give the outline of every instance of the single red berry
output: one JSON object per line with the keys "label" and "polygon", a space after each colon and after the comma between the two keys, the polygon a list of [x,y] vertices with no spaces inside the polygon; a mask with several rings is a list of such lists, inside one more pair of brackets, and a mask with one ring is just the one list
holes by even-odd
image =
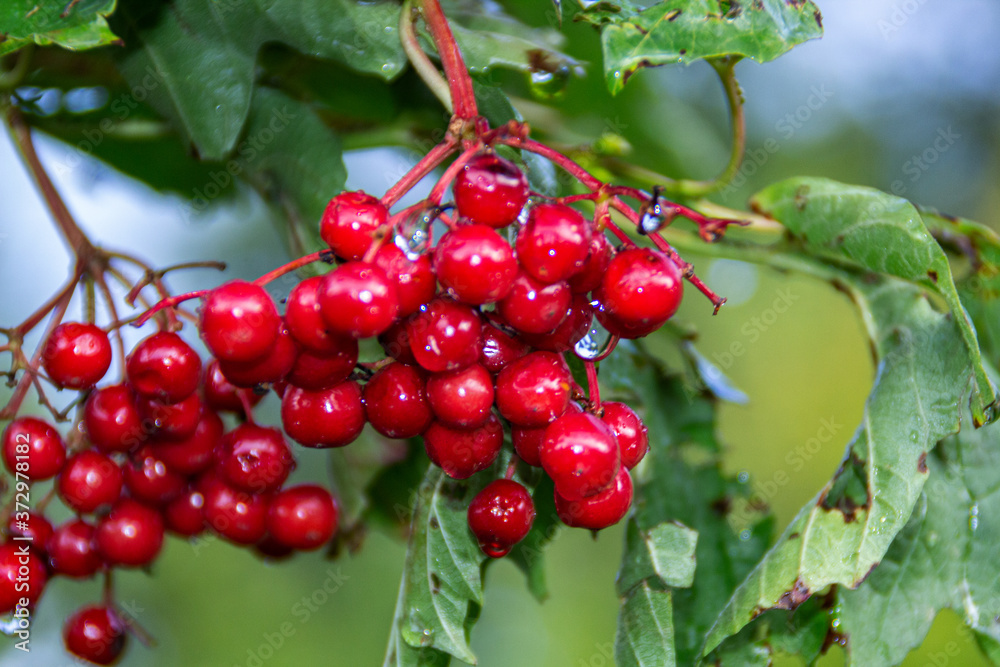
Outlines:
{"label": "single red berry", "polygon": [[105,505],[110,505],[119,499],[122,487],[122,471],[111,458],[95,450],[86,450],[75,455],[69,459],[58,479],[57,486],[59,496],[68,507],[79,513],[90,513]]}
{"label": "single red berry", "polygon": [[361,191],[341,193],[331,199],[325,210],[320,223],[320,236],[338,256],[350,260],[358,260],[362,259],[372,243],[374,231],[388,223],[389,211],[379,200]]}
{"label": "single red berry", "polygon": [[[537,467],[541,467],[540,448],[545,439],[545,435],[548,425],[537,427],[527,427],[512,425],[511,432],[511,438],[515,451],[524,462]],[[576,402],[570,402],[565,414],[572,414],[584,412]]]}
{"label": "single red berry", "polygon": [[417,367],[392,362],[376,372],[366,384],[363,393],[366,417],[376,431],[389,438],[409,438],[423,433],[433,420],[433,414],[427,399],[425,388],[425,373]]}
{"label": "single red berry", "polygon": [[305,279],[294,287],[286,300],[285,323],[290,334],[300,346],[317,354],[329,354],[341,351],[350,342],[357,343],[352,338],[332,334],[322,314],[319,299],[319,291],[323,280],[323,276],[314,276]]}
{"label": "single red berry", "polygon": [[609,487],[600,493],[578,500],[570,500],[560,495],[558,488],[554,494],[556,511],[560,519],[568,526],[590,529],[596,531],[618,523],[628,511],[633,497],[633,486],[630,474],[626,467],[621,467],[618,474]]}
{"label": "single red berry", "polygon": [[601,419],[610,426],[618,441],[621,460],[621,464],[631,470],[642,460],[648,450],[648,434],[646,426],[634,411],[624,403],[616,402],[603,402],[601,406],[603,413]]}
{"label": "single red berry", "polygon": [[598,318],[609,331],[625,338],[641,337],[659,328],[676,312],[682,298],[683,284],[681,273],[672,259],[662,252],[644,248],[631,248],[618,253],[609,264],[600,286],[592,296],[602,305],[598,312]]}
{"label": "single red berry", "polygon": [[184,439],[193,434],[201,417],[202,409],[202,401],[196,392],[184,399],[172,404],[166,404],[154,399],[142,397],[137,400],[136,407],[139,414],[143,421],[143,430],[163,439]]}
{"label": "single red berry", "polygon": [[324,276],[318,292],[322,315],[332,333],[357,338],[376,336],[390,327],[398,315],[399,303],[396,285],[381,268],[370,263],[354,261],[342,265]]}
{"label": "single red berry", "polygon": [[137,397],[128,385],[121,384],[100,388],[90,394],[84,408],[84,426],[91,443],[100,450],[107,452],[122,452],[131,450],[147,440],[153,429],[151,424],[144,425],[137,407]]}
{"label": "single red berry", "polygon": [[377,251],[373,262],[382,269],[390,279],[395,282],[399,305],[398,317],[402,318],[416,312],[433,298],[436,292],[437,280],[429,255],[421,255],[413,261],[394,244],[385,242]]}
{"label": "single red berry", "polygon": [[112,508],[109,514],[100,520],[96,533],[96,542],[100,553],[108,564],[119,566],[143,566],[152,562],[160,552],[164,536],[164,528],[162,518],[158,511],[130,498],[122,498]]}
{"label": "single red berry", "polygon": [[552,352],[533,352],[507,365],[498,375],[496,385],[496,403],[501,415],[514,424],[529,427],[539,427],[547,424],[565,412],[569,404],[572,391],[572,376],[562,357]]}
{"label": "single red berry", "polygon": [[269,350],[262,357],[246,361],[235,361],[219,360],[219,368],[226,379],[235,386],[245,388],[251,388],[258,385],[274,383],[284,380],[292,369],[299,354],[299,349],[285,327],[281,327],[277,338]]}
{"label": "single red berry", "polygon": [[263,398],[263,394],[258,394],[235,386],[225,377],[220,369],[218,359],[212,359],[206,367],[203,382],[205,404],[214,410],[228,412],[242,413],[243,405],[240,399],[240,391],[248,398],[251,406],[255,405]]}
{"label": "single red berry", "polygon": [[497,374],[510,363],[526,355],[530,351],[529,346],[519,337],[514,337],[493,324],[484,323],[481,332],[481,351],[479,359],[479,363],[492,373]]}
{"label": "single red berry", "polygon": [[295,460],[280,430],[273,428],[263,427],[250,423],[240,425],[225,435],[216,451],[217,469],[222,479],[235,488],[253,493],[264,493],[278,489],[295,467]]}
{"label": "single red berry", "polygon": [[330,540],[337,530],[338,522],[338,508],[330,492],[318,485],[301,485],[280,490],[274,497],[271,503],[267,519],[267,528],[269,533],[279,544],[299,550],[310,550],[318,548]]}
{"label": "single red berry", "polygon": [[178,535],[189,537],[202,533],[204,529],[203,509],[204,505],[204,496],[196,487],[189,486],[165,506],[162,511],[165,527],[169,531]]}
{"label": "single red berry", "polygon": [[437,245],[434,257],[434,269],[439,280],[458,301],[475,305],[490,303],[500,300],[510,291],[518,271],[513,252],[508,242],[493,229],[484,225],[468,224],[457,226],[443,236]]}
{"label": "single red berry", "polygon": [[110,366],[112,359],[112,350],[108,334],[92,323],[64,322],[54,329],[47,342],[42,355],[43,366],[49,378],[58,386],[74,389],[83,389],[94,385],[103,378]]}
{"label": "single red berry", "polygon": [[7,526],[7,535],[24,538],[29,545],[41,553],[45,553],[47,541],[54,531],[51,523],[42,515],[36,512],[30,512],[24,513],[16,512],[11,517]]}
{"label": "single red berry", "polygon": [[165,504],[180,494],[186,486],[186,481],[183,475],[173,470],[163,461],[156,456],[157,449],[153,446],[147,445],[129,456],[129,461],[122,467],[124,484],[131,497],[148,504],[157,506]]}
{"label": "single red berry", "polygon": [[33,550],[27,548],[26,543],[6,542],[0,545],[0,614],[5,614],[15,609],[22,599],[27,600],[29,605],[34,604],[40,597],[47,582],[47,574],[44,562]]}
{"label": "single red berry", "polygon": [[501,228],[514,222],[527,201],[529,194],[528,181],[523,172],[511,162],[493,153],[483,153],[470,160],[457,175],[453,187],[455,202],[460,215],[480,224],[496,228]]}
{"label": "single red berry", "polygon": [[81,518],[71,519],[55,528],[45,545],[51,570],[55,574],[76,578],[87,578],[96,573],[104,563],[97,547],[95,527]]}
{"label": "single red berry", "polygon": [[230,486],[216,477],[210,477],[201,479],[197,487],[204,496],[203,515],[207,526],[221,536],[237,544],[253,544],[261,540],[266,534],[266,519],[270,503],[270,494],[250,494]]}
{"label": "single red berry", "polygon": [[329,388],[346,381],[357,365],[359,353],[359,347],[356,339],[344,339],[341,347],[334,351],[321,354],[306,350],[300,353],[286,379],[293,386],[314,391]]}
{"label": "single red berry", "polygon": [[539,449],[540,458],[543,469],[552,479],[560,495],[572,501],[600,493],[611,484],[619,470],[620,457],[617,439],[609,426],[594,415],[585,413],[563,415],[549,425]]}
{"label": "single red berry", "polygon": [[464,479],[489,467],[496,460],[503,443],[503,429],[501,421],[492,413],[486,423],[475,429],[454,429],[436,421],[423,434],[425,449],[431,461],[443,469],[446,474],[455,479]]}
{"label": "single red berry", "polygon": [[210,291],[206,297],[200,311],[199,330],[206,345],[215,357],[224,361],[248,361],[259,358],[268,353],[278,336],[281,319],[274,303],[267,291],[261,286],[241,280],[232,280]]}
{"label": "single red berry", "polygon": [[129,385],[140,395],[157,399],[166,403],[175,403],[191,395],[198,386],[201,372],[201,362],[196,352],[176,334],[171,332],[158,332],[141,341],[127,358],[126,372]]}
{"label": "single red berry", "polygon": [[572,295],[566,282],[558,282],[546,285],[535,280],[523,270],[516,279],[510,292],[497,306],[497,310],[507,324],[520,332],[539,334],[551,332],[567,317]]}
{"label": "single red berry", "polygon": [[493,378],[485,368],[478,364],[473,364],[464,369],[434,374],[428,378],[426,388],[428,401],[437,419],[446,425],[458,428],[475,428],[482,425],[488,420],[494,399],[494,389]]}
{"label": "single red berry", "polygon": [[537,349],[560,353],[571,349],[590,332],[593,321],[593,309],[586,296],[579,294],[574,294],[565,318],[552,332],[541,334],[531,334],[525,333],[520,336],[526,343]]}
{"label": "single red berry", "polygon": [[34,482],[48,479],[59,473],[66,461],[66,452],[64,443],[58,431],[52,426],[43,420],[28,416],[15,419],[4,430],[2,440],[2,453],[5,466],[13,474],[18,472]]}
{"label": "single red berry", "polygon": [[63,639],[67,651],[84,660],[98,665],[110,665],[117,661],[126,646],[125,626],[112,609],[102,606],[92,605],[81,608],[66,620],[63,629]]}
{"label": "single red berry", "polygon": [[571,291],[577,294],[582,294],[590,292],[598,288],[610,262],[614,255],[614,249],[603,233],[594,230],[589,247],[589,255],[582,269],[568,280]]}
{"label": "single red berry", "polygon": [[161,440],[153,443],[151,451],[154,458],[162,462],[171,470],[182,475],[191,475],[200,473],[212,466],[214,459],[214,451],[221,441],[224,429],[222,419],[213,410],[204,410],[194,432],[187,438],[179,440]]}
{"label": "single red berry", "polygon": [[378,341],[387,355],[402,363],[410,365],[418,365],[413,353],[410,344],[409,334],[407,328],[407,323],[404,319],[395,323],[378,337]]}
{"label": "single red berry", "polygon": [[420,366],[432,373],[463,368],[476,361],[480,353],[481,321],[476,311],[470,307],[445,298],[436,298],[406,324],[413,355]]}
{"label": "single red berry", "polygon": [[282,399],[281,410],[281,421],[286,433],[295,441],[307,447],[327,448],[344,446],[351,443],[360,435],[365,423],[365,414],[360,386],[354,381],[345,381],[331,388],[315,391],[288,386]]}
{"label": "single red berry", "polygon": [[470,529],[476,537],[482,551],[489,557],[498,558],[506,555],[514,545],[522,540],[530,531],[535,515],[534,504],[530,495],[522,485],[512,480],[499,479],[492,482],[476,495],[469,505],[467,516]]}
{"label": "single red berry", "polygon": [[515,244],[518,260],[523,268],[535,279],[546,284],[567,280],[584,268],[589,253],[592,234],[591,225],[579,212],[563,204],[545,203],[534,207],[530,210],[527,223],[521,228]]}

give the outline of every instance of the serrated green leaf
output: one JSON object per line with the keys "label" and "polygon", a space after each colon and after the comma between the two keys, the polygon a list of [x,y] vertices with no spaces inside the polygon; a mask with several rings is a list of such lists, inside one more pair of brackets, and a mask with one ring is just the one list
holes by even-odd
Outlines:
{"label": "serrated green leaf", "polygon": [[554,500],[554,488],[550,477],[544,475],[533,489],[533,498],[536,514],[532,527],[527,536],[513,548],[506,558],[515,564],[526,575],[529,592],[540,602],[548,598],[548,592],[544,566],[544,554],[548,545],[563,526],[556,511]]}
{"label": "serrated green leaf", "polygon": [[655,580],[666,586],[677,588],[688,588],[693,583],[695,571],[695,551],[698,533],[682,525],[674,523],[663,523],[649,530],[641,530],[634,520],[629,520],[626,530],[625,553],[616,584],[619,596],[625,596],[632,587],[646,580]]}
{"label": "serrated green leaf", "polygon": [[810,253],[832,261],[845,262],[855,267],[899,277],[935,291],[944,299],[958,323],[974,364],[978,390],[976,420],[980,424],[995,419],[996,392],[984,369],[976,331],[958,295],[946,255],[930,233],[916,208],[906,200],[870,188],[847,185],[821,178],[794,178],[775,184],[756,194],[751,200],[752,209],[783,223]]}
{"label": "serrated green leaf", "polygon": [[124,1],[115,17],[129,49],[120,58],[120,68],[131,85],[145,89],[152,105],[161,113],[172,119],[205,159],[222,159],[234,148],[243,129],[253,96],[255,64],[258,50],[267,42],[280,42],[311,56],[334,60],[388,80],[398,75],[407,63],[397,33],[399,6],[392,2],[360,3],[350,0],[177,0],[168,4]]}
{"label": "serrated green leaf", "polygon": [[671,667],[676,665],[671,591],[654,589],[647,581],[643,581],[628,592],[622,601],[618,621],[615,644],[615,659],[617,667]]}
{"label": "serrated green leaf", "polygon": [[584,20],[600,26],[607,84],[612,93],[620,92],[629,77],[640,68],[726,56],[743,56],[762,62],[773,60],[798,44],[822,36],[821,18],[818,9],[812,1],[791,2],[776,0],[721,2],[717,0],[667,0],[646,6],[627,0],[613,3],[594,3],[577,14],[577,20]]}
{"label": "serrated green leaf", "polygon": [[6,0],[0,7],[0,57],[33,43],[44,46],[53,45],[76,51],[117,43],[121,41],[110,29],[106,20],[115,10],[117,0],[83,0],[70,8],[65,0]]}

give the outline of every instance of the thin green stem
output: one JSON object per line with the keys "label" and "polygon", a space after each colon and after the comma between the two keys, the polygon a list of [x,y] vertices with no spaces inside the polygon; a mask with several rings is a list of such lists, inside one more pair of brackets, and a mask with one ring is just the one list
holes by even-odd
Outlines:
{"label": "thin green stem", "polygon": [[401,10],[399,27],[401,43],[410,62],[419,76],[439,100],[449,113],[453,113],[454,108],[448,83],[421,47],[415,30],[415,19],[420,13],[413,5],[413,0],[405,0]]}

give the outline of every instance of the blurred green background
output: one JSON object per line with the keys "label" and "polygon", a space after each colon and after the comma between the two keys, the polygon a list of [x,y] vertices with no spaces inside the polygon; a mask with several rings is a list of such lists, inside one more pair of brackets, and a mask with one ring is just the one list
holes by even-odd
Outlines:
{"label": "blurred green background", "polygon": [[[1000,52],[994,35],[1000,24],[1000,6],[990,1],[832,0],[822,4],[826,35],[765,66],[745,61],[737,68],[747,97],[749,153],[737,185],[718,200],[735,208],[762,185],[796,174],[820,175],[873,186],[997,227],[1000,191]],[[730,301],[714,319],[708,302],[690,294],[677,318],[699,329],[698,348],[750,397],[747,405],[724,404],[719,414],[728,470],[767,498],[783,526],[833,473],[858,422],[873,372],[859,323],[847,299],[825,285],[739,263],[688,256],[704,279]],[[319,664],[349,666],[381,664],[405,550],[399,537],[372,531],[360,553],[329,562],[314,553],[271,565],[212,537],[188,543],[171,538],[151,573],[129,572],[118,577],[121,603],[158,641],[154,650],[132,643],[122,665],[258,666]],[[634,149],[628,159],[671,176],[708,177],[724,163],[728,149],[727,119],[717,82],[707,64],[649,70],[634,77],[622,95],[612,100],[603,87],[596,33],[582,25],[566,24],[567,51],[591,63],[588,78],[572,80],[562,98],[549,102],[559,115],[538,104],[524,80],[497,75],[527,118],[553,141],[575,144],[609,133],[623,136]],[[621,530],[609,528],[595,540],[583,531],[563,531],[547,553],[550,599],[538,605],[514,567],[502,561],[489,569],[485,607],[472,639],[482,667],[597,667],[611,664],[617,604],[613,584],[621,548]],[[52,173],[82,226],[104,246],[130,249],[158,266],[191,259],[223,259],[231,266],[225,277],[254,277],[286,260],[280,237],[251,193],[192,222],[183,221],[181,199],[158,194],[88,158],[77,167]],[[5,135],[0,137],[0,285],[0,324],[17,322],[63,282],[68,258]],[[98,596],[98,583],[59,580],[50,587],[34,624],[29,658],[0,642],[0,664],[54,666],[71,663],[58,636],[62,619],[77,606]],[[954,613],[939,616],[924,645],[904,665],[985,664]],[[349,186],[380,193],[413,151],[369,150],[348,153]],[[539,26],[552,18],[549,2],[506,2],[508,10]],[[302,449],[296,479],[326,480],[325,457]],[[179,292],[222,282],[219,274],[195,272],[171,276],[170,287]],[[56,141],[41,140],[42,158],[49,164],[63,164],[67,149]],[[834,645],[821,665],[843,665],[843,649]],[[277,420],[273,401],[263,409],[264,420]],[[781,314],[773,307],[776,298],[791,305]],[[761,150],[768,139],[777,141],[778,151]],[[795,659],[777,657],[778,665],[798,665]]]}

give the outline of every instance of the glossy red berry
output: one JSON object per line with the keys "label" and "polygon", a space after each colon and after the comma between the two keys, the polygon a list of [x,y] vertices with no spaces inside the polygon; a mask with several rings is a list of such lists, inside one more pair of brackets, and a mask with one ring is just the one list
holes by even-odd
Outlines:
{"label": "glossy red berry", "polygon": [[337,350],[322,354],[307,350],[300,353],[286,379],[289,384],[300,388],[312,390],[320,390],[335,386],[346,380],[354,370],[358,362],[359,348],[357,340],[350,338],[344,340]]}
{"label": "glossy red berry", "polygon": [[371,245],[374,231],[388,222],[389,211],[379,200],[361,191],[344,192],[331,199],[326,208],[320,223],[320,236],[338,256],[350,260],[361,260]]}
{"label": "glossy red berry", "polygon": [[243,388],[251,388],[259,385],[275,383],[284,380],[292,369],[299,354],[299,348],[285,328],[281,327],[278,336],[269,350],[261,357],[246,361],[235,361],[219,360],[219,368],[226,379],[235,386]]}
{"label": "glossy red berry", "polygon": [[267,291],[261,286],[241,280],[233,280],[222,285],[208,293],[201,308],[199,328],[205,344],[215,357],[224,361],[248,361],[259,358],[268,353],[278,336],[281,319],[274,303]]}
{"label": "glossy red berry", "polygon": [[8,471],[13,474],[19,472],[33,482],[51,478],[61,471],[66,461],[65,446],[59,432],[52,426],[43,420],[28,416],[15,419],[4,429],[2,439],[2,452],[4,463]]}
{"label": "glossy red berry", "polygon": [[84,660],[101,665],[110,665],[117,661],[126,646],[126,633],[124,624],[113,610],[103,606],[92,605],[84,607],[76,612],[66,620],[63,629],[63,639],[67,651]]}
{"label": "glossy red berry", "polygon": [[609,331],[625,338],[641,337],[659,328],[675,313],[681,301],[683,288],[682,276],[675,263],[665,253],[645,248],[634,248],[620,251],[609,264],[600,286],[594,293],[594,298],[602,304],[597,317]]}
{"label": "glossy red berry", "polygon": [[501,415],[514,424],[529,427],[539,427],[547,424],[565,412],[569,404],[572,391],[572,378],[569,370],[561,356],[550,352],[533,352],[505,367],[496,378],[496,403]]}
{"label": "glossy red berry", "polygon": [[561,353],[571,349],[590,332],[594,316],[593,309],[586,296],[579,294],[574,294],[565,318],[554,330],[548,333],[538,334],[523,333],[520,337],[528,344],[537,349]]}
{"label": "glossy red berry", "polygon": [[186,486],[186,477],[172,469],[156,455],[157,449],[153,446],[147,445],[129,456],[129,460],[122,468],[124,485],[131,497],[148,504],[156,506],[165,504],[180,494]]}
{"label": "glossy red berry", "polygon": [[567,526],[584,528],[597,531],[618,523],[626,514],[631,504],[633,493],[633,485],[628,469],[622,467],[610,486],[600,493],[578,500],[570,500],[560,495],[558,489],[554,493],[557,515]]}
{"label": "glossy red berry", "polygon": [[270,494],[251,494],[234,488],[219,479],[212,477],[199,482],[198,488],[204,496],[203,515],[207,526],[221,536],[237,544],[253,544],[261,540],[266,534],[266,519],[270,503]]}
{"label": "glossy red berry", "polygon": [[100,388],[90,394],[84,408],[84,426],[91,443],[99,449],[106,452],[121,452],[130,450],[147,440],[153,429],[153,424],[144,424],[137,407],[137,398],[134,392],[125,384]]}
{"label": "glossy red berry", "polygon": [[45,552],[47,542],[53,531],[51,523],[42,515],[35,512],[24,513],[16,512],[11,517],[7,526],[7,534],[13,537],[23,537],[32,547],[40,552]]}
{"label": "glossy red berry", "polygon": [[300,485],[280,490],[272,500],[267,519],[267,528],[270,535],[280,544],[299,550],[309,550],[318,548],[330,540],[337,530],[338,522],[338,508],[329,491],[318,485]]}
{"label": "glossy red berry", "polygon": [[610,426],[618,441],[621,460],[621,464],[631,470],[642,460],[648,450],[648,433],[645,425],[632,409],[623,403],[617,402],[602,402],[601,407],[603,412],[601,419]]}
{"label": "glossy red berry", "polygon": [[201,374],[201,362],[196,352],[176,334],[171,332],[158,332],[139,342],[127,358],[126,371],[129,385],[140,395],[156,399],[166,403],[175,403],[191,395],[198,386]]}
{"label": "glossy red berry", "polygon": [[99,522],[96,532],[96,542],[100,553],[108,564],[120,566],[142,566],[151,563],[159,553],[163,543],[164,529],[162,518],[158,511],[130,498],[122,498],[112,508],[109,514]]}
{"label": "glossy red berry", "polygon": [[529,189],[527,178],[521,170],[511,162],[493,153],[484,153],[471,159],[457,175],[453,187],[455,202],[460,215],[480,224],[496,228],[501,228],[515,221],[528,199]]}
{"label": "glossy red berry", "polygon": [[49,338],[43,351],[42,360],[44,370],[50,379],[58,386],[74,389],[83,389],[94,385],[103,378],[110,366],[112,359],[112,350],[108,334],[92,323],[64,322],[55,328]]}
{"label": "glossy red berry", "polygon": [[362,401],[362,391],[355,381],[346,381],[327,389],[312,391],[295,387],[288,387],[282,399],[281,410],[281,420],[285,431],[290,438],[305,446],[323,448],[344,446],[351,443],[360,435],[365,423],[365,413]]}
{"label": "glossy red berry", "polygon": [[391,357],[402,363],[412,365],[418,365],[413,353],[410,344],[409,334],[407,328],[407,323],[404,319],[395,323],[378,337],[379,342],[387,356]]}
{"label": "glossy red berry", "polygon": [[192,536],[200,534],[204,529],[204,519],[203,515],[204,501],[204,496],[196,487],[189,486],[163,508],[163,518],[166,530],[182,536]]}
{"label": "glossy red berry", "polygon": [[522,485],[512,480],[499,479],[492,482],[476,495],[469,506],[467,516],[470,529],[476,537],[482,551],[491,558],[498,558],[507,554],[514,545],[522,540],[530,531],[535,515],[534,504],[530,495]]}
{"label": "glossy red berry", "polygon": [[407,323],[411,352],[420,366],[432,373],[463,368],[476,361],[480,353],[481,321],[476,311],[470,307],[445,298],[436,298]]}
{"label": "glossy red berry", "polygon": [[497,310],[507,324],[520,332],[539,334],[551,332],[567,317],[572,295],[567,282],[557,282],[547,285],[537,281],[525,272],[521,272],[516,279],[510,292],[497,306]]}
{"label": "glossy red berry", "polygon": [[[511,438],[515,451],[523,461],[533,466],[541,466],[540,451],[541,446],[545,439],[545,435],[548,425],[537,427],[526,427],[513,425],[511,429]],[[565,414],[574,414],[583,412],[582,408],[575,402],[570,402]]]}
{"label": "glossy red berry", "polygon": [[494,389],[493,378],[485,368],[478,364],[472,364],[464,369],[430,375],[426,388],[428,401],[437,419],[444,424],[458,428],[474,428],[482,425],[488,420],[494,399]]}
{"label": "glossy red berry", "polygon": [[179,440],[162,440],[154,442],[151,449],[153,457],[162,462],[171,470],[182,475],[192,475],[202,472],[214,464],[214,451],[221,441],[224,429],[222,420],[214,411],[204,410],[193,434],[187,438]]}
{"label": "glossy red berry", "polygon": [[563,204],[545,203],[534,207],[530,210],[527,223],[521,228],[515,244],[518,260],[525,271],[540,282],[548,284],[568,279],[583,269],[589,254],[592,234],[590,223],[577,211]]}
{"label": "glossy red berry", "polygon": [[456,300],[474,305],[492,303],[501,299],[510,291],[518,271],[517,263],[509,243],[494,230],[484,225],[469,224],[457,226],[443,236],[437,245],[434,258],[434,269],[440,282]]}
{"label": "glossy red berry", "polygon": [[391,326],[399,312],[399,302],[395,282],[389,279],[385,272],[373,264],[356,261],[345,263],[324,277],[319,289],[319,298],[322,315],[332,333],[357,338],[376,336]]}
{"label": "glossy red berry", "polygon": [[423,433],[433,420],[433,414],[427,399],[426,390],[425,372],[416,367],[393,362],[378,370],[367,383],[363,392],[366,417],[376,431],[389,438],[409,438]]}
{"label": "glossy red berry", "polygon": [[256,405],[264,396],[235,386],[222,373],[217,359],[212,359],[206,367],[203,383],[205,404],[212,409],[219,411],[242,413],[243,407],[240,397],[240,391],[247,397],[251,406]]}
{"label": "glossy red berry", "polygon": [[333,335],[322,315],[319,300],[319,290],[323,280],[323,276],[314,276],[305,279],[294,287],[286,300],[285,323],[290,334],[299,345],[306,349],[319,354],[327,354],[339,351],[344,345],[345,338],[352,341],[349,337]]}
{"label": "glossy red berry", "polygon": [[382,269],[390,279],[395,282],[399,306],[398,316],[402,318],[416,312],[434,297],[437,287],[437,278],[432,267],[430,255],[421,255],[415,260],[411,260],[393,243],[384,243],[375,254],[374,263]]}
{"label": "glossy red berry", "polygon": [[263,427],[250,423],[244,423],[224,435],[216,452],[217,464],[216,468],[221,478],[235,488],[253,493],[263,493],[277,489],[283,483],[295,466],[295,460],[280,430],[273,428]]}
{"label": "glossy red berry", "polygon": [[55,528],[45,545],[52,573],[75,578],[87,578],[97,572],[103,564],[103,560],[97,548],[95,527],[82,519],[71,519]]}
{"label": "glossy red berry", "polygon": [[182,400],[171,404],[166,404],[154,399],[143,397],[136,400],[136,408],[143,421],[143,430],[163,439],[184,439],[193,434],[201,417],[202,409],[202,403],[199,394],[195,393]]}
{"label": "glossy red berry", "polygon": [[583,268],[568,280],[569,286],[574,293],[581,294],[591,292],[599,287],[609,264],[614,255],[614,249],[603,233],[595,230],[592,236],[589,248],[589,254]]}
{"label": "glossy red berry", "polygon": [[542,467],[552,479],[559,494],[570,500],[577,500],[600,493],[611,484],[618,472],[620,464],[619,446],[613,431],[606,423],[590,413],[565,414],[548,426],[539,450]]}
{"label": "glossy red berry", "polygon": [[39,599],[47,582],[47,575],[44,563],[37,553],[27,547],[27,543],[7,542],[0,545],[0,614],[5,614],[13,610],[24,598],[30,605]]}
{"label": "glossy red berry", "polygon": [[443,469],[446,474],[455,479],[465,479],[478,472],[487,468],[496,460],[503,443],[503,427],[498,418],[492,414],[483,426],[471,430],[451,428],[439,422],[435,422],[423,433],[425,449],[431,461]]}
{"label": "glossy red berry", "polygon": [[529,346],[519,337],[514,337],[493,324],[484,323],[481,332],[481,352],[478,362],[493,374],[499,373],[508,364],[526,355],[530,350]]}
{"label": "glossy red berry", "polygon": [[79,513],[90,513],[103,506],[113,504],[120,496],[123,482],[121,470],[110,457],[94,450],[86,450],[75,455],[69,459],[58,479],[57,488],[60,497],[67,506]]}

